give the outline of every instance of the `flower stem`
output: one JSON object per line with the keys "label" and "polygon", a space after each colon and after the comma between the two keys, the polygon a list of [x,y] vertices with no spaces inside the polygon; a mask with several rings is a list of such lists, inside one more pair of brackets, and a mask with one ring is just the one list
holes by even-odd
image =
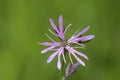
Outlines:
{"label": "flower stem", "polygon": [[63,73],[64,65],[64,61],[62,61],[62,64],[61,69],[59,73],[59,80],[65,80],[63,79],[64,77]]}

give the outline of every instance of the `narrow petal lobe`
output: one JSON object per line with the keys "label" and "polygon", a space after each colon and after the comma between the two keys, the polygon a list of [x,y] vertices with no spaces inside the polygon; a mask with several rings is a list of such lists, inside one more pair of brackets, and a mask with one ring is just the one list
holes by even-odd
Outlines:
{"label": "narrow petal lobe", "polygon": [[50,63],[58,53],[58,51],[57,51],[52,54],[50,56],[47,61],[47,63]]}
{"label": "narrow petal lobe", "polygon": [[57,46],[52,46],[50,47],[45,49],[41,51],[41,53],[45,53],[55,48]]}
{"label": "narrow petal lobe", "polygon": [[59,33],[57,26],[55,24],[51,18],[49,20],[51,25],[56,32]]}

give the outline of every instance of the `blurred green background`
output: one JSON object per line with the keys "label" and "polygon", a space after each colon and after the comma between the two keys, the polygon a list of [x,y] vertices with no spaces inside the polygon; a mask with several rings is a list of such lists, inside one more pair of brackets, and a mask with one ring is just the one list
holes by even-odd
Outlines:
{"label": "blurred green background", "polygon": [[58,80],[58,74],[59,72],[56,66],[57,58],[54,59],[51,63],[47,64],[46,61],[49,56],[52,52],[49,52],[43,55],[39,52],[46,47],[41,46],[36,43],[44,41],[50,41],[45,37],[44,33],[46,32],[49,34],[47,29],[49,28],[52,29],[49,23],[48,19],[51,17],[57,23],[58,18],[62,13],[64,20],[64,26],[66,26],[70,23],[74,24],[69,28],[68,35],[69,36],[74,32],[79,29],[81,30],[82,29],[88,25],[92,26],[91,27],[91,29],[85,34],[95,34],[95,39],[89,43],[86,43],[86,50],[81,51],[83,52],[88,56],[90,60],[89,61],[85,61],[86,63],[86,67],[84,67],[80,66],[75,74],[70,77],[69,80],[120,80],[120,25],[120,0],[0,0],[0,80]]}

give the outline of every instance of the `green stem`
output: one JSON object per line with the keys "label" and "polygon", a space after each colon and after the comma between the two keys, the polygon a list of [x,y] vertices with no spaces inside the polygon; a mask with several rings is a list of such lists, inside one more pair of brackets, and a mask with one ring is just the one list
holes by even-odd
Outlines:
{"label": "green stem", "polygon": [[59,73],[59,80],[63,80],[62,79],[64,75],[63,74],[64,65],[64,61],[62,61],[62,64],[61,69]]}

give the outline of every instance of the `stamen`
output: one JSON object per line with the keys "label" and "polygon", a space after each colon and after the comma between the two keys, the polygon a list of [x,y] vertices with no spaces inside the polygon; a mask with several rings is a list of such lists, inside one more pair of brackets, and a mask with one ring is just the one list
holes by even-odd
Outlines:
{"label": "stamen", "polygon": [[50,33],[54,35],[55,36],[59,36],[52,31],[53,30],[48,29]]}
{"label": "stamen", "polygon": [[59,49],[53,49],[50,51],[57,51]]}
{"label": "stamen", "polygon": [[81,30],[77,30],[72,36],[73,37]]}
{"label": "stamen", "polygon": [[71,56],[70,51],[69,53],[69,57],[72,64],[73,65],[72,57]]}
{"label": "stamen", "polygon": [[81,48],[86,49],[83,47],[72,47],[75,48]]}
{"label": "stamen", "polygon": [[66,63],[66,61],[63,51],[62,53],[64,62]]}
{"label": "stamen", "polygon": [[64,35],[68,29],[72,24],[69,24],[66,28],[64,32]]}
{"label": "stamen", "polygon": [[65,40],[63,41],[62,41],[61,45],[64,46],[68,45],[67,44],[66,40]]}
{"label": "stamen", "polygon": [[78,29],[72,36],[69,40],[70,42],[73,38],[74,40],[74,36],[80,31]]}
{"label": "stamen", "polygon": [[56,42],[46,33],[45,34],[52,42]]}
{"label": "stamen", "polygon": [[75,42],[76,44],[81,46],[84,47],[86,46],[77,42]]}

